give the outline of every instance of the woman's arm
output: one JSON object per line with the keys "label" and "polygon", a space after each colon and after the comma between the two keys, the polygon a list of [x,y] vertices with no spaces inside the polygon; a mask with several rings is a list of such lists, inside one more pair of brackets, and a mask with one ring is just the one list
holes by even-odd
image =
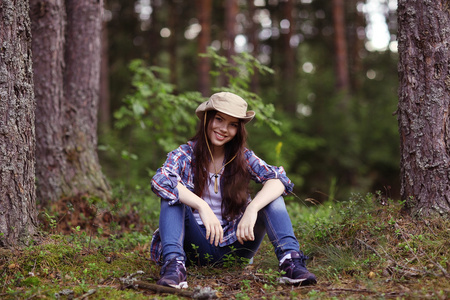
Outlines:
{"label": "woman's arm", "polygon": [[258,183],[263,183],[271,179],[279,179],[285,188],[282,195],[286,195],[291,193],[293,189],[294,185],[289,178],[288,178],[284,169],[282,166],[279,167],[267,164],[265,161],[260,158],[251,150],[248,149],[244,152],[248,163],[248,169],[252,179],[253,180]]}
{"label": "woman's arm", "polygon": [[283,194],[285,187],[282,182],[278,179],[271,179],[266,181],[260,191],[255,197],[248,205],[238,225],[236,235],[238,240],[242,245],[244,241],[254,240],[254,226],[256,222],[259,210],[263,208],[270,203]]}
{"label": "woman's arm", "polygon": [[206,239],[209,239],[211,244],[215,244],[217,247],[219,243],[223,242],[223,229],[218,219],[208,204],[202,199],[179,182],[177,186],[180,201],[190,207],[198,211],[204,225],[206,229]]}

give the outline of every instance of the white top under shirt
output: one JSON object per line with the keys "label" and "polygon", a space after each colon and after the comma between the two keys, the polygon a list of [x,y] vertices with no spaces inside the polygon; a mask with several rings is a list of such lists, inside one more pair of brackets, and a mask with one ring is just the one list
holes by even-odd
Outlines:
{"label": "white top under shirt", "polygon": [[[217,178],[219,185],[219,190],[217,194],[214,191],[214,173],[209,172],[210,177],[203,193],[202,198],[205,202],[207,202],[210,207],[222,225],[226,223],[222,216],[221,203],[222,205],[222,198],[220,188],[220,182],[221,176],[219,173]],[[196,220],[199,225],[203,225],[203,224],[197,209],[193,213]]]}

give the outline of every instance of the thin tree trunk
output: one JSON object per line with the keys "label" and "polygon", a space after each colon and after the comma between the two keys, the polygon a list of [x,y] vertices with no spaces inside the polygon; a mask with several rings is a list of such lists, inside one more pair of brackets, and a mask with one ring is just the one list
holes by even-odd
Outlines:
{"label": "thin tree trunk", "polygon": [[349,39],[348,45],[351,45],[348,49],[350,54],[349,59],[349,85],[352,92],[360,90],[362,82],[361,72],[363,71],[363,67],[361,55],[361,51],[364,51],[364,38],[360,38],[358,31],[366,27],[364,13],[357,10],[357,6],[358,0],[353,0],[349,3],[347,3],[347,7],[350,7],[349,14],[353,16],[353,19],[351,25],[351,35]]}
{"label": "thin tree trunk", "polygon": [[0,247],[9,247],[26,245],[36,232],[37,225],[36,220],[37,216],[36,209],[35,182],[34,174],[35,170],[35,159],[34,155],[35,149],[34,114],[35,104],[34,99],[31,48],[31,26],[29,16],[29,8],[28,1],[22,0],[13,1],[3,0],[0,3],[0,39],[2,47],[0,58]]}
{"label": "thin tree trunk", "polygon": [[349,91],[349,79],[348,64],[347,43],[345,31],[345,19],[344,0],[332,0],[333,8],[334,35],[335,55],[336,84],[336,88],[340,91]]}
{"label": "thin tree trunk", "polygon": [[238,3],[237,0],[225,0],[225,36],[226,34],[225,43],[226,57],[230,60],[235,53],[234,42],[237,34],[236,17],[239,11]]}
{"label": "thin tree trunk", "polygon": [[[295,54],[294,49],[291,45],[292,32],[293,24],[293,19],[292,15],[294,6],[293,5],[293,0],[287,0],[280,2],[282,13],[282,18],[283,26],[288,26],[290,27],[285,27],[280,30],[282,53],[282,64],[281,62],[282,70],[281,75],[284,81],[290,83],[294,80],[295,72]],[[292,99],[293,91],[290,91],[287,96]]]}
{"label": "thin tree trunk", "polygon": [[400,84],[399,91],[398,117],[401,148],[401,196],[406,202],[405,208],[414,215],[427,216],[439,214],[450,216],[450,120],[449,116],[450,98],[450,82],[449,78],[450,70],[450,12],[447,0],[436,0],[432,1],[422,0],[399,0],[398,5],[398,22],[399,62],[398,67]]}
{"label": "thin tree trunk", "polygon": [[280,10],[280,37],[279,41],[280,61],[280,77],[281,81],[280,98],[283,99],[285,109],[293,114],[296,110],[297,106],[296,87],[298,83],[295,80],[295,54],[294,49],[291,45],[293,22],[293,0],[285,0],[279,2]]}
{"label": "thin tree trunk", "polygon": [[[248,31],[249,41],[253,48],[252,50],[252,54],[256,59],[258,56],[258,51],[259,46],[257,24],[254,20],[254,19],[256,12],[255,6],[254,4],[254,0],[248,0],[247,3],[248,7],[248,11],[250,23],[250,26]],[[258,72],[255,67],[254,74],[251,79],[250,87],[251,91],[255,93],[259,93],[259,72]]]}
{"label": "thin tree trunk", "polygon": [[[206,53],[211,40],[211,24],[212,0],[197,0],[197,5],[199,22],[201,26],[201,31],[198,37],[198,54]],[[199,57],[198,69],[199,91],[204,97],[209,96],[210,92],[210,63],[208,57]]]}
{"label": "thin tree trunk", "polygon": [[169,0],[169,15],[170,13],[169,22],[169,27],[171,31],[171,34],[169,38],[168,49],[170,60],[169,58],[170,78],[170,82],[176,89],[178,86],[178,78],[177,73],[178,75],[177,68],[178,64],[177,55],[177,38],[178,24],[178,20],[180,16],[178,12],[178,7],[179,3],[177,3],[173,0]]}

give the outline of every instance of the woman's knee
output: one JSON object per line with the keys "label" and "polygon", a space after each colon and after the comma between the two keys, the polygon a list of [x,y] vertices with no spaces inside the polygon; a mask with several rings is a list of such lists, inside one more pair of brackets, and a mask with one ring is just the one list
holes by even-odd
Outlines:
{"label": "woman's knee", "polygon": [[265,207],[267,209],[282,210],[286,210],[286,207],[284,199],[282,196],[280,196],[274,200]]}

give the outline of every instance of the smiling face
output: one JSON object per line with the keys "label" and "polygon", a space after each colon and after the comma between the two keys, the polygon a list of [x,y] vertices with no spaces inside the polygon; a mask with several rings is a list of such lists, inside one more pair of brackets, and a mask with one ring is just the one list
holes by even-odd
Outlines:
{"label": "smiling face", "polygon": [[216,114],[209,124],[207,131],[207,135],[210,141],[213,148],[223,148],[224,145],[230,141],[236,136],[239,126],[240,120],[236,118],[220,112],[217,112]]}

